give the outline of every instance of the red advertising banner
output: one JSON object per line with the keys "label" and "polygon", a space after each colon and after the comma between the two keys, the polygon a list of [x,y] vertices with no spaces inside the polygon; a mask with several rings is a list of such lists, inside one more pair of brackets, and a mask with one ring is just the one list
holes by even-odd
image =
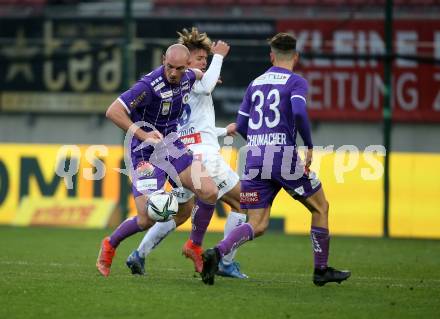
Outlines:
{"label": "red advertising banner", "polygon": [[[384,85],[383,78],[383,63],[375,59],[367,60],[355,59],[354,60],[314,58],[312,59],[302,59],[297,70],[309,81],[309,96],[308,107],[311,118],[327,120],[381,120],[382,114]],[[354,55],[378,55],[385,54],[384,30],[384,21],[376,20],[278,20],[277,31],[293,33],[297,39],[297,48],[301,52]],[[392,99],[393,117],[394,121],[417,122],[440,122],[440,64],[424,63],[412,60],[396,59],[393,64],[392,75]],[[395,55],[421,56],[440,59],[440,20],[396,20],[393,26],[393,46]]]}

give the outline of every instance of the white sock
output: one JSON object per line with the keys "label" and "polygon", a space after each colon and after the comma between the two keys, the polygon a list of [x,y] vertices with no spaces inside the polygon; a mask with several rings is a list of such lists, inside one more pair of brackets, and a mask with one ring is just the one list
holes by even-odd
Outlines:
{"label": "white sock", "polygon": [[[227,219],[224,230],[224,238],[226,238],[232,230],[246,222],[246,215],[241,213],[233,212],[231,211],[227,218]],[[223,257],[222,260],[224,264],[228,265],[232,263],[235,257],[237,250],[238,249],[233,249],[231,252]]]}
{"label": "white sock", "polygon": [[139,255],[143,258],[149,255],[154,248],[172,231],[176,228],[176,224],[173,218],[166,222],[157,222],[148,230],[138,248]]}

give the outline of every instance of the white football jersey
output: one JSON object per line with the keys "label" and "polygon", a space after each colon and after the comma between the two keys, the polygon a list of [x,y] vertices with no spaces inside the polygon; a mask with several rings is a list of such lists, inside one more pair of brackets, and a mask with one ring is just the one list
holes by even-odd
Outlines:
{"label": "white football jersey", "polygon": [[179,122],[178,131],[181,141],[189,148],[195,152],[199,153],[207,150],[207,148],[212,150],[219,151],[220,147],[218,140],[218,136],[226,135],[226,129],[222,128],[216,128],[215,123],[215,112],[211,93],[217,83],[220,73],[223,57],[216,54],[213,58],[211,64],[201,80],[196,81],[192,90],[190,93],[188,101],[184,108],[182,116]]}

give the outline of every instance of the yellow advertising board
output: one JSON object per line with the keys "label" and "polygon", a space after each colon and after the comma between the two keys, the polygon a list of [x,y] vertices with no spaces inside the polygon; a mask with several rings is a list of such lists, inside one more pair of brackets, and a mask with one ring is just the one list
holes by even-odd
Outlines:
{"label": "yellow advertising board", "polygon": [[[0,144],[0,224],[13,224],[21,203],[26,196],[34,199],[49,197],[67,205],[70,201],[95,200],[105,200],[115,203],[119,209],[128,211],[128,215],[136,214],[129,178],[119,171],[123,166],[123,150],[121,146],[90,145],[46,145]],[[312,168],[318,173],[330,205],[330,229],[332,234],[362,236],[381,236],[383,231],[383,181],[381,171],[383,157],[362,151],[353,158],[346,152],[337,152],[315,152]],[[434,168],[440,167],[440,154],[404,153],[392,153],[390,160],[390,235],[397,237],[440,238],[440,170]],[[272,209],[272,216],[286,233],[309,233],[311,214],[302,206],[282,190],[275,199]],[[219,204],[209,227],[210,231],[223,231],[225,218],[229,208],[223,204]],[[237,151],[233,149],[224,149],[223,154],[235,169],[237,161]],[[58,176],[64,172],[74,172],[70,179]],[[180,229],[190,231],[190,223],[186,222]]]}
{"label": "yellow advertising board", "polygon": [[398,155],[392,156],[390,161],[391,171],[390,218],[390,235],[394,237],[440,238],[440,155],[436,154],[426,154],[400,153]]}
{"label": "yellow advertising board", "polygon": [[62,227],[85,228],[103,228],[107,226],[115,207],[115,202],[103,199],[83,199],[73,198],[56,199],[53,197],[42,197],[36,198],[24,197],[22,200],[16,215],[11,225],[20,226],[43,226]]}

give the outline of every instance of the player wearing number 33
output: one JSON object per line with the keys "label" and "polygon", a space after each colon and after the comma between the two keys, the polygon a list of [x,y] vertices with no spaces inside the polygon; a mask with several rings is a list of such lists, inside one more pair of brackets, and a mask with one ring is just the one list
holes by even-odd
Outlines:
{"label": "player wearing number 33", "polygon": [[[312,160],[313,147],[308,117],[306,111],[307,81],[292,71],[298,60],[296,49],[296,39],[287,33],[278,33],[269,42],[271,49],[270,58],[273,66],[263,74],[255,79],[248,87],[237,117],[237,130],[247,141],[248,151],[244,173],[241,179],[241,189],[240,200],[241,208],[247,211],[248,222],[236,228],[213,248],[206,250],[202,256],[204,262],[202,274],[202,279],[205,284],[213,284],[219,259],[247,241],[262,235],[268,226],[272,202],[282,187],[295,199],[301,202],[311,213],[311,237],[314,256],[314,268],[313,281],[318,287],[330,282],[342,282],[350,276],[350,272],[337,270],[327,265],[329,250],[328,212],[329,206],[320,183],[315,174],[309,170]],[[298,131],[307,149],[304,163],[298,156],[296,141]]]}

